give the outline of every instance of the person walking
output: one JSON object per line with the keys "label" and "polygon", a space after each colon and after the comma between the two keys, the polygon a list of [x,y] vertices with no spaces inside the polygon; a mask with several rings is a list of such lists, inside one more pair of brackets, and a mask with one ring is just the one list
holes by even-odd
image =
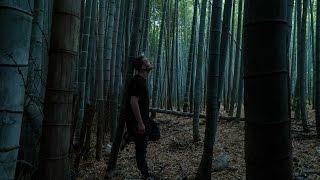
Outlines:
{"label": "person walking", "polygon": [[127,102],[127,106],[129,115],[126,122],[127,130],[129,137],[131,137],[135,144],[135,148],[136,160],[137,166],[141,173],[144,179],[154,179],[149,172],[147,163],[146,159],[147,147],[147,138],[150,131],[149,106],[149,98],[147,84],[147,78],[150,72],[153,68],[147,58],[143,56],[137,58],[132,62],[134,68],[137,72],[131,80],[129,86],[128,92],[129,94]]}

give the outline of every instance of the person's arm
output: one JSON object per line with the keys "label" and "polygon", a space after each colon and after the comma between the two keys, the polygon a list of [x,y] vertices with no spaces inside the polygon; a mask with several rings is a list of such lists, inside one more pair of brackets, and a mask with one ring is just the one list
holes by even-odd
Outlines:
{"label": "person's arm", "polygon": [[142,119],[140,111],[139,104],[138,105],[139,98],[136,96],[131,96],[130,102],[132,110],[136,120],[137,120],[138,124],[138,132],[139,134],[143,134],[145,131],[145,126]]}

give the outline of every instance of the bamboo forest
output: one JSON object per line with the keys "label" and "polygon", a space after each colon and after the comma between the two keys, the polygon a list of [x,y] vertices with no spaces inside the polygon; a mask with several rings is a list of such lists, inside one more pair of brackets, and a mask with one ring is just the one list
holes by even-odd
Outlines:
{"label": "bamboo forest", "polygon": [[0,180],[131,180],[135,179],[202,180],[210,179],[225,180],[320,180],[320,0],[0,0]]}

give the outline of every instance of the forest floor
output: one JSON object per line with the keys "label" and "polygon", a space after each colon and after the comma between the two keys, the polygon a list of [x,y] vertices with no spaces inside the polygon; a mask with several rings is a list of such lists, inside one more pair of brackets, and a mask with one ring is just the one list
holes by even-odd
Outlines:
{"label": "forest floor", "polygon": [[[177,180],[185,178],[192,179],[195,174],[201,159],[203,147],[203,140],[197,143],[193,143],[192,134],[192,118],[180,117],[163,114],[157,114],[156,122],[160,124],[162,138],[157,142],[152,142],[148,144],[148,150],[147,157],[150,170],[161,179]],[[217,134],[213,153],[214,161],[218,156],[228,160],[227,167],[212,170],[212,179],[224,180],[245,179],[244,142],[244,122],[240,121],[229,121],[220,120],[218,124]],[[302,132],[301,123],[293,121],[292,125],[293,149],[293,156],[294,176],[296,180],[320,180],[320,142],[315,139],[314,111],[310,111],[309,116],[309,123],[311,127],[311,132],[307,134]],[[129,144],[119,155],[116,174],[114,179],[140,179],[139,171],[136,166],[134,148],[134,144]],[[108,153],[109,149],[107,145],[103,150],[104,160],[99,162],[95,161],[93,147],[90,158],[86,161],[80,163],[79,180],[103,179],[106,168],[106,161],[108,161]],[[200,127],[201,138],[203,139],[205,126],[201,118]],[[93,141],[92,147],[95,146]]]}

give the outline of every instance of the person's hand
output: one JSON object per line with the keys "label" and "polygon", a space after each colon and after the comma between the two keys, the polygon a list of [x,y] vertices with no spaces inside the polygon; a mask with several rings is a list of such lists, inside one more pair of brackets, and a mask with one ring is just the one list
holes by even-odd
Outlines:
{"label": "person's hand", "polygon": [[144,134],[145,132],[145,127],[144,123],[138,123],[138,129],[137,133],[140,134]]}

